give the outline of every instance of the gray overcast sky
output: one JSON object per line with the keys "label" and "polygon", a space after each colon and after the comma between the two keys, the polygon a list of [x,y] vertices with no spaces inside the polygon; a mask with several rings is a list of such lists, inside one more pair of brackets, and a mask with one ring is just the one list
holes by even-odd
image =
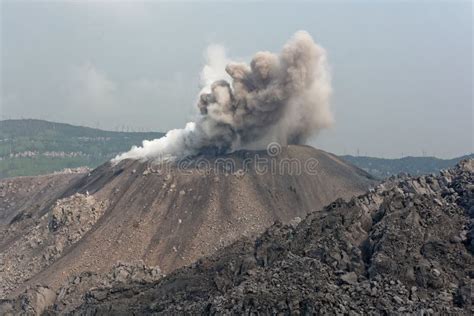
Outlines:
{"label": "gray overcast sky", "polygon": [[258,50],[277,51],[294,32],[301,29],[309,31],[317,42],[327,49],[333,77],[333,107],[336,123],[332,129],[323,132],[311,142],[314,146],[339,154],[355,154],[358,148],[361,154],[388,157],[428,154],[443,157],[452,157],[473,151],[473,83],[472,26],[473,14],[471,1],[449,1],[433,3],[428,1],[342,2],[290,2],[275,4],[267,2],[227,3],[195,2],[188,3],[144,2],[1,1],[1,118],[37,118],[110,129],[125,125],[143,129],[161,131],[182,127],[195,113],[193,108],[199,88],[199,73],[204,63],[203,53],[209,44],[217,43],[225,45],[229,56],[248,59]]}

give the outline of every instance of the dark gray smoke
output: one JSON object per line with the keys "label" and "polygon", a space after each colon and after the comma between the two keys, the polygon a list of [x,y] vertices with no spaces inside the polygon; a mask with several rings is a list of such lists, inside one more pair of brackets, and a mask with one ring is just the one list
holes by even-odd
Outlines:
{"label": "dark gray smoke", "polygon": [[325,50],[316,44],[307,32],[299,31],[286,44],[279,55],[268,52],[258,52],[249,64],[230,62],[224,69],[231,78],[231,83],[225,80],[217,80],[204,89],[198,100],[200,115],[196,122],[188,123],[184,129],[170,130],[165,137],[151,141],[144,141],[142,147],[133,147],[130,151],[117,156],[114,161],[130,158],[146,160],[151,159],[165,159],[197,154],[201,152],[225,153],[240,149],[263,149],[271,142],[277,142],[283,145],[304,143],[313,133],[332,124],[333,120],[329,105],[329,98],[331,93],[330,78],[327,65]]}

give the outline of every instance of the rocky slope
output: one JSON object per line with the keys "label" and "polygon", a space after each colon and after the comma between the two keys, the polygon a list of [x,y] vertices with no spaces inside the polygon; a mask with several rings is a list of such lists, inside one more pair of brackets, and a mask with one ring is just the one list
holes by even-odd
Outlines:
{"label": "rocky slope", "polygon": [[[141,260],[146,266],[157,267],[164,273],[169,273],[230,244],[243,236],[254,236],[273,224],[275,220],[286,222],[297,216],[302,217],[339,197],[348,199],[364,191],[375,183],[367,173],[342,161],[330,154],[305,146],[288,146],[276,155],[263,152],[243,151],[220,157],[206,156],[195,157],[183,164],[159,165],[128,160],[116,165],[106,164],[61,187],[53,198],[33,209],[27,206],[14,221],[9,221],[0,233],[8,237],[1,242],[0,261],[0,298],[11,297],[23,292],[27,287],[42,284],[55,292],[72,276],[85,272],[100,275],[106,274],[119,262],[136,262]],[[274,162],[284,170],[261,169],[262,165],[255,165],[256,160],[266,158],[267,168]],[[307,161],[313,162],[311,172],[302,169]]]}
{"label": "rocky slope", "polygon": [[[67,198],[57,200],[49,212],[27,229],[27,234],[20,234],[8,244],[0,254],[0,274],[2,278],[0,285],[0,295],[2,296],[8,293],[43,269],[51,264],[61,257],[66,249],[80,240],[92,227],[102,215],[107,206],[104,202],[97,202],[93,196],[87,196],[78,193]],[[12,230],[20,231],[13,222],[6,233]]]}
{"label": "rocky slope", "polygon": [[74,182],[86,174],[88,171],[83,169],[77,170],[73,169],[66,172],[59,172],[54,174],[32,177],[25,177],[9,178],[0,180],[0,232],[4,231],[12,222],[18,222],[27,218],[31,218],[37,215],[36,213],[46,208],[63,194],[66,189],[75,183]]}
{"label": "rocky slope", "polygon": [[[83,302],[67,312],[79,315],[114,314],[278,314],[388,314],[415,313],[419,315],[444,314],[459,314],[472,315],[472,290],[474,271],[474,160],[468,160],[450,170],[442,171],[440,175],[411,178],[392,178],[369,192],[347,202],[338,199],[320,211],[312,213],[302,220],[297,217],[287,225],[276,223],[255,240],[248,238],[240,240],[209,257],[204,258],[157,281],[147,282],[129,282],[91,289],[82,297],[82,292],[72,290],[48,308],[44,314],[54,315],[68,310],[60,302],[79,298]],[[19,301],[11,301],[9,306],[20,308]]]}

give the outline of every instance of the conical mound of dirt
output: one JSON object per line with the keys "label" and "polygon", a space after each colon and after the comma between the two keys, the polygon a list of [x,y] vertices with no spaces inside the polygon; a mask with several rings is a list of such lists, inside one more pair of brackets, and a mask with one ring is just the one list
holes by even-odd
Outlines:
{"label": "conical mound of dirt", "polygon": [[[472,282],[474,262],[474,160],[461,162],[456,168],[443,171],[439,176],[403,177],[388,180],[369,192],[347,201],[337,200],[321,210],[310,214],[299,223],[275,224],[256,239],[243,238],[213,255],[199,260],[191,266],[176,271],[158,280],[117,282],[112,286],[92,288],[84,295],[74,289],[73,282],[62,289],[66,293],[49,310],[49,316],[67,312],[73,315],[131,314],[136,315],[155,315],[196,314],[215,315],[294,314],[433,315],[472,315]],[[45,292],[45,288],[39,288],[29,294]]]}
{"label": "conical mound of dirt", "polygon": [[[62,196],[47,208],[32,214],[34,224],[20,236],[4,246],[0,261],[0,277],[5,280],[0,297],[16,294],[30,284],[45,284],[56,290],[70,276],[86,271],[97,273],[106,273],[119,262],[143,262],[149,266],[158,266],[164,274],[194,262],[199,258],[206,256],[244,236],[253,236],[261,232],[278,220],[285,223],[319,209],[337,198],[348,199],[363,192],[375,183],[374,179],[363,171],[342,161],[332,154],[306,146],[289,146],[274,152],[241,151],[223,156],[204,155],[183,161],[160,165],[132,160],[125,160],[116,165],[106,163],[70,185]],[[15,232],[15,226],[6,229]]]}

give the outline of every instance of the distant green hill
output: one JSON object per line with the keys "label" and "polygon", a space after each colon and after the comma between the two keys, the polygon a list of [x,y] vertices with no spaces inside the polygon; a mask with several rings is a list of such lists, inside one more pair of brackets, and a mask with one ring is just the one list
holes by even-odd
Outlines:
{"label": "distant green hill", "polygon": [[35,175],[47,173],[64,169],[85,166],[93,168],[110,159],[119,153],[129,150],[132,145],[140,145],[142,140],[159,138],[165,134],[156,132],[115,132],[85,127],[75,126],[67,124],[50,122],[41,120],[25,119],[27,120],[6,120],[0,121],[0,178],[27,175]]}
{"label": "distant green hill", "polygon": [[413,175],[436,173],[443,169],[449,168],[457,164],[461,159],[474,158],[474,154],[470,154],[464,156],[451,159],[441,159],[434,157],[406,157],[398,159],[389,159],[358,156],[359,157],[351,156],[341,156],[341,158],[351,163],[375,176],[379,178],[384,178],[401,173],[405,173]]}

